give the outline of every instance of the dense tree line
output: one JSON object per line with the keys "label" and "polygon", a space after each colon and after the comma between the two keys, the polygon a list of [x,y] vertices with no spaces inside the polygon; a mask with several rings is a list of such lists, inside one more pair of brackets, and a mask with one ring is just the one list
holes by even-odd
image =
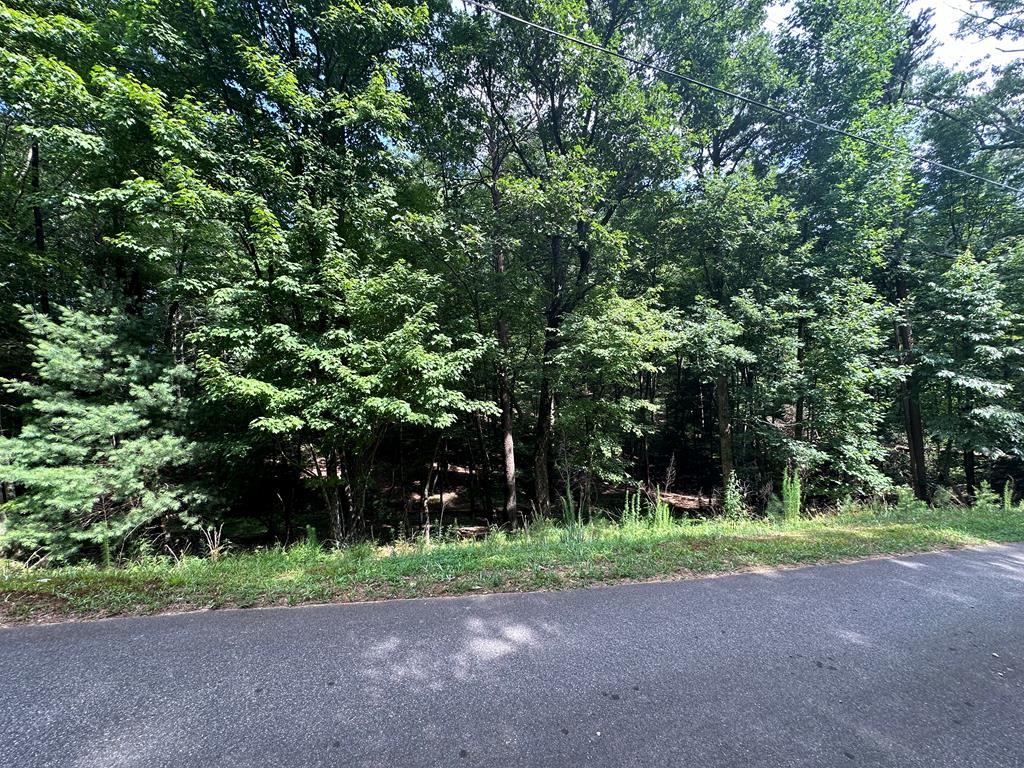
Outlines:
{"label": "dense tree line", "polygon": [[[332,538],[393,536],[456,519],[512,525],[560,510],[615,510],[614,493],[637,484],[711,498],[724,487],[740,488],[751,509],[769,508],[787,470],[799,473],[808,500],[822,502],[907,487],[926,500],[942,487],[969,498],[984,481],[1000,486],[1023,473],[1024,413],[1021,335],[1024,310],[1024,209],[1019,194],[976,177],[1024,187],[1024,62],[951,71],[935,62],[929,12],[911,15],[904,0],[796,0],[782,26],[770,28],[763,0],[505,0],[500,7],[558,31],[875,140],[867,144],[637,66],[458,2],[289,0],[2,0],[0,10],[0,442],[4,545],[9,553],[69,558],[133,546],[177,546],[197,529],[225,522],[236,541],[287,540],[310,524]],[[964,24],[1002,47],[1024,46],[1024,7],[1016,0],[987,0]],[[915,161],[904,150],[973,175]]]}

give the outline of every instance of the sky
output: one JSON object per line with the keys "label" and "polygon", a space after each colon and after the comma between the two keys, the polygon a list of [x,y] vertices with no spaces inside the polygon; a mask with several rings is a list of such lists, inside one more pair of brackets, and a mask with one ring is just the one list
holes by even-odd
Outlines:
{"label": "sky", "polygon": [[[1006,64],[1018,55],[1002,53],[997,48],[999,41],[983,41],[976,37],[960,39],[955,36],[960,20],[964,14],[963,9],[968,7],[968,0],[916,0],[910,5],[909,14],[913,16],[921,9],[932,7],[934,14],[932,19],[935,29],[933,35],[938,45],[934,55],[935,59],[953,68],[968,69],[973,62],[984,59],[986,66]],[[769,25],[781,23],[789,11],[789,3],[769,8]]]}
{"label": "sky", "polygon": [[[931,7],[934,11],[932,21],[935,26],[934,36],[940,44],[935,53],[935,58],[951,67],[969,68],[972,62],[985,59],[987,65],[1001,65],[1009,63],[1017,54],[1009,54],[998,51],[998,47],[1005,44],[991,40],[984,41],[974,36],[960,40],[955,35],[965,9],[969,7],[967,0],[918,0],[911,5],[910,13],[915,14],[920,9]],[[1017,47],[1010,43],[1005,43],[1006,47]]]}

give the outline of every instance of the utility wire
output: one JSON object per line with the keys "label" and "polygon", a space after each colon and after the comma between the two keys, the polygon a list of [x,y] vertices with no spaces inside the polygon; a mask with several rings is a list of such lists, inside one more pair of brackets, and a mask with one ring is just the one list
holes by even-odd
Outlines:
{"label": "utility wire", "polygon": [[683,82],[736,100],[746,104],[801,123],[891,152],[905,156],[926,164],[1007,190],[1024,196],[1024,189],[948,165],[898,147],[874,140],[866,136],[842,129],[809,117],[794,113],[727,89],[682,74],[585,40],[575,36],[558,31],[476,0],[461,0],[467,4],[471,4],[483,10],[572,43],[613,57],[653,72],[675,78]]}
{"label": "utility wire", "polygon": [[[1024,137],[1024,131],[1015,127],[1008,121],[1006,125],[1000,127],[991,116],[983,114],[981,111],[965,103],[967,97],[962,97],[954,95],[941,95],[922,86],[918,85],[915,89],[937,101],[943,101],[951,104],[956,108],[963,109],[974,115],[983,122],[999,130],[1005,130]],[[930,108],[926,102],[923,106]],[[969,125],[965,123],[960,124]]]}

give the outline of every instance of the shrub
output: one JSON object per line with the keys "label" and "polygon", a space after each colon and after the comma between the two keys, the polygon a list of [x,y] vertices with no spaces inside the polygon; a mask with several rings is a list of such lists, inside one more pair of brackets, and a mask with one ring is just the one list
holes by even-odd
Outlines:
{"label": "shrub", "polygon": [[188,400],[181,393],[190,386],[191,373],[134,339],[141,322],[115,310],[102,316],[79,310],[59,309],[57,318],[25,309],[21,320],[31,337],[35,376],[21,380],[0,380],[7,392],[24,401],[25,424],[17,437],[0,437],[0,478],[24,488],[24,493],[7,505],[6,527],[0,543],[27,552],[39,550],[55,561],[68,561],[82,554],[95,555],[107,566],[113,545],[142,537],[152,524],[194,527],[196,520],[183,512],[187,502],[197,502],[197,494],[185,482],[187,466],[195,459],[195,446],[181,435]]}
{"label": "shrub", "polygon": [[745,503],[743,490],[736,476],[735,472],[731,472],[725,483],[723,491],[723,511],[726,517],[732,519],[736,519],[746,517],[747,511]]}
{"label": "shrub", "polygon": [[983,511],[994,511],[1001,506],[1002,501],[991,485],[988,481],[983,481],[979,486],[972,506],[977,509]]}

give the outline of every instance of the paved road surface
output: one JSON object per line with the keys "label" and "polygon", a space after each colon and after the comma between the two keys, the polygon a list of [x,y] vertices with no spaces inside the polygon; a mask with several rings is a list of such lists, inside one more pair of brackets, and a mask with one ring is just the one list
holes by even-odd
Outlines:
{"label": "paved road surface", "polygon": [[387,766],[596,766],[751,767],[760,766],[1024,767],[1024,544],[966,551],[683,582],[634,585],[552,594],[511,595],[199,614],[0,630],[0,766],[160,767],[221,766]]}

